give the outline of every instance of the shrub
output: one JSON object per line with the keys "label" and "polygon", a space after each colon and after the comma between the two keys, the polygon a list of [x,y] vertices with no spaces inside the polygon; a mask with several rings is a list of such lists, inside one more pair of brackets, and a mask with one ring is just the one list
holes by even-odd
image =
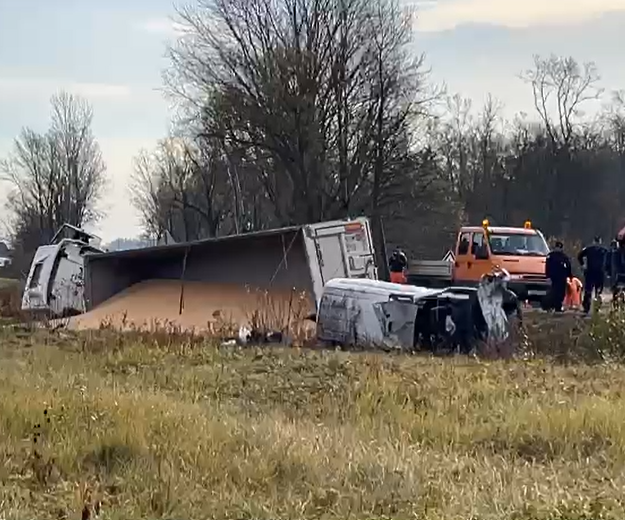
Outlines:
{"label": "shrub", "polygon": [[0,318],[21,318],[21,285],[18,280],[6,279],[0,279]]}
{"label": "shrub", "polygon": [[571,314],[555,315],[548,313],[541,313],[526,321],[524,328],[525,343],[522,349],[526,355],[533,357],[546,357],[556,361],[571,363],[583,362],[588,363],[625,363],[625,309],[618,306],[611,306],[607,308],[596,305],[590,317]]}

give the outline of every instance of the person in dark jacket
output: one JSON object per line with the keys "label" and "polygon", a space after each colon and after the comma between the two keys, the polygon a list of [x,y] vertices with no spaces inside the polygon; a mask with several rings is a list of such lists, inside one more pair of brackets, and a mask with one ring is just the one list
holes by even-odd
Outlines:
{"label": "person in dark jacket", "polygon": [[607,253],[606,249],[602,244],[601,237],[595,237],[592,245],[583,248],[578,255],[578,260],[584,271],[584,288],[583,307],[585,314],[590,311],[593,294],[595,298],[599,298],[603,290],[605,278],[605,265]]}
{"label": "person in dark jacket", "polygon": [[403,251],[399,248],[396,248],[389,259],[390,282],[394,283],[406,283],[405,269],[406,271],[408,264],[407,257]]}
{"label": "person in dark jacket", "polygon": [[550,252],[546,259],[545,268],[545,275],[551,282],[551,307],[557,312],[563,312],[563,303],[566,293],[568,279],[572,277],[572,269],[570,259],[563,250],[563,243],[559,241],[555,243],[555,249]]}
{"label": "person in dark jacket", "polygon": [[625,240],[616,241],[616,247],[612,247],[610,253],[610,282],[613,298],[613,302],[616,302],[620,292],[625,284]]}
{"label": "person in dark jacket", "polygon": [[611,241],[610,246],[607,252],[605,260],[605,276],[609,279],[609,283],[610,287],[614,287],[614,279],[613,266],[617,260],[617,255],[619,254],[618,245],[618,241],[615,239]]}

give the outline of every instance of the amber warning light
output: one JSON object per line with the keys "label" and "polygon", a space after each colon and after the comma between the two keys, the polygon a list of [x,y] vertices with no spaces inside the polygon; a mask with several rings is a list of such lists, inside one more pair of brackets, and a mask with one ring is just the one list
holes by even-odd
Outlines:
{"label": "amber warning light", "polygon": [[527,229],[532,229],[532,225],[531,221],[527,220],[524,224],[524,228]]}
{"label": "amber warning light", "polygon": [[483,228],[487,228],[489,227],[489,223],[488,219],[484,219],[482,222],[482,226]]}
{"label": "amber warning light", "polygon": [[362,231],[362,227],[361,223],[357,222],[353,222],[355,223],[350,223],[345,225],[344,228],[346,233],[358,233]]}

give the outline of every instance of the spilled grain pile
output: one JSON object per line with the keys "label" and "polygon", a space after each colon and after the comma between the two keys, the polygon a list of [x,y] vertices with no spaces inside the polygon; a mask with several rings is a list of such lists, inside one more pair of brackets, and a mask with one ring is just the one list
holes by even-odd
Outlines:
{"label": "spilled grain pile", "polygon": [[[111,298],[87,313],[71,318],[67,327],[78,330],[95,329],[105,326],[122,329],[138,329],[151,330],[163,327],[174,328],[186,331],[210,331],[229,329],[236,330],[240,325],[269,330],[284,330],[299,325],[307,314],[314,311],[314,306],[308,295],[294,291],[274,289],[264,292],[244,287],[201,282],[184,282],[184,288],[179,280],[148,280],[134,285]],[[181,292],[183,305],[180,313]]]}

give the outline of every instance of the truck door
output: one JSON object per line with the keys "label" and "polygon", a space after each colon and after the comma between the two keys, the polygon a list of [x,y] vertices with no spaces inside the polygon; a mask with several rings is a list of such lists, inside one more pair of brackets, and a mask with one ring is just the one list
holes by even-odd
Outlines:
{"label": "truck door", "polygon": [[492,271],[492,263],[490,257],[488,244],[484,231],[477,231],[472,233],[470,257],[467,271],[471,281],[479,281],[483,275]]}
{"label": "truck door", "polygon": [[370,232],[360,220],[346,223],[338,223],[327,226],[314,227],[314,241],[323,284],[334,278],[367,278],[376,279],[377,275]]}
{"label": "truck door", "polygon": [[327,234],[322,233],[318,230],[315,242],[317,251],[322,280],[324,284],[334,278],[343,278],[346,270],[341,243],[341,238],[340,234],[335,232]]}
{"label": "truck door", "polygon": [[470,272],[469,269],[469,264],[472,259],[470,255],[471,233],[469,232],[463,232],[459,234],[456,252],[456,257],[453,274],[453,280],[459,282],[465,281],[469,279]]}
{"label": "truck door", "polygon": [[416,317],[418,308],[412,296],[399,294],[390,294],[389,301],[382,304],[386,319],[386,325],[385,336],[388,336],[395,340],[402,346],[409,348],[414,348],[414,330]]}

